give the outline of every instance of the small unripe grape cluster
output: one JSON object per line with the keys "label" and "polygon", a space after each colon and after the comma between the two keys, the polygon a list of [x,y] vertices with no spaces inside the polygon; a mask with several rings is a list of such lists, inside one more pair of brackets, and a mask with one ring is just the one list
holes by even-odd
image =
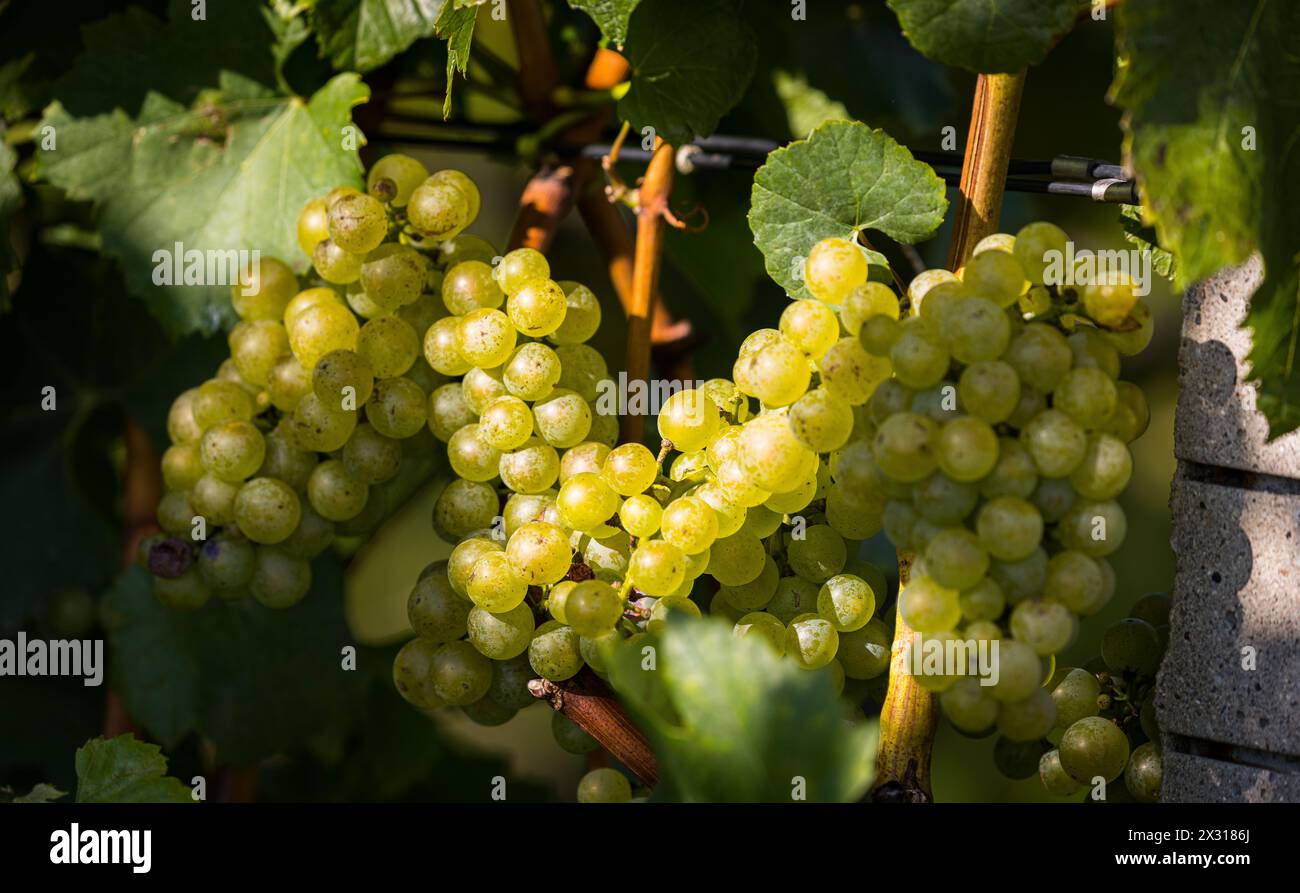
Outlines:
{"label": "small unripe grape cluster", "polygon": [[[1042,737],[1009,736],[1005,731],[995,744],[994,761],[1000,772],[1014,780],[1037,776],[1048,792],[1066,798],[1099,788],[1099,779],[1106,783],[1105,800],[1150,802],[1159,800],[1162,777],[1161,739],[1154,707],[1155,676],[1168,640],[1170,600],[1166,593],[1150,593],[1137,600],[1128,618],[1115,622],[1103,632],[1100,655],[1079,668],[1058,667],[1042,690],[1051,703],[1055,718],[1053,728]],[[958,711],[979,709],[968,691],[952,697],[965,703]]]}
{"label": "small unripe grape cluster", "polygon": [[420,338],[444,317],[444,273],[467,259],[492,259],[495,250],[481,239],[460,233],[476,216],[479,196],[470,178],[454,170],[431,174],[414,158],[390,154],[371,168],[366,193],[345,185],[307,203],[297,219],[297,242],[312,262],[313,281],[302,283],[285,262],[264,256],[232,290],[232,304],[240,320],[228,334],[230,357],[211,379],[179,395],[168,413],[170,444],[161,461],[166,492],[157,510],[162,533],[143,544],[140,559],[155,573],[155,593],[168,606],[193,610],[215,596],[230,601],[251,595],[267,607],[284,608],[301,601],[311,587],[311,561],[341,537],[357,538],[373,530],[431,471],[436,431],[431,415],[431,395],[450,380],[423,360]]}

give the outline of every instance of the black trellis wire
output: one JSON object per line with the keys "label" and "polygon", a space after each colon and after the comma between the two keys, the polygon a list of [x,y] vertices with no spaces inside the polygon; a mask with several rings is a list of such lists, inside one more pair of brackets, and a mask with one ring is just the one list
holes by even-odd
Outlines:
{"label": "black trellis wire", "polygon": [[[1137,184],[1121,165],[1079,156],[1061,155],[1048,160],[1012,159],[1007,170],[1006,191],[1085,197],[1097,202],[1138,204]],[[432,124],[424,119],[398,118],[380,134],[396,141],[433,144],[483,151],[513,152],[534,134],[519,128]],[[763,164],[768,154],[784,144],[755,136],[715,135],[699,138],[677,150],[676,165],[681,174],[718,170],[755,170]],[[950,187],[959,184],[962,154],[953,152],[915,150],[912,157],[931,165]],[[600,159],[609,154],[613,144],[592,144],[574,147],[556,143],[554,149],[576,151],[581,158]],[[653,152],[624,145],[619,151],[619,161],[648,163]]]}

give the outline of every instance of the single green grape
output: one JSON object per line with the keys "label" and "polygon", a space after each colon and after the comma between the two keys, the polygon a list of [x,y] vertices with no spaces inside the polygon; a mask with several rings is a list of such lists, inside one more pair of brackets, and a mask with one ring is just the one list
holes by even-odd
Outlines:
{"label": "single green grape", "polygon": [[803,669],[812,670],[828,665],[834,658],[839,646],[839,637],[832,623],[818,615],[809,613],[796,616],[787,626],[785,637],[785,654],[793,659]]}
{"label": "single green grape", "polygon": [[803,265],[803,277],[805,285],[812,296],[831,305],[840,304],[849,293],[867,280],[868,264],[863,251],[851,241],[839,238],[827,238],[814,245]]}
{"label": "single green grape", "polygon": [[411,626],[420,637],[439,644],[459,639],[466,634],[468,620],[473,605],[453,589],[445,573],[433,573],[422,577],[409,594],[407,602],[407,616]]}
{"label": "single green grape", "polygon": [[528,650],[535,627],[532,608],[527,603],[521,603],[509,611],[493,614],[477,606],[471,607],[467,621],[468,641],[483,655],[495,661],[506,660],[522,654]]}
{"label": "single green grape", "polygon": [[599,475],[591,472],[580,472],[561,485],[556,501],[559,515],[565,526],[573,530],[591,532],[605,524],[619,510],[619,496]]}
{"label": "single green grape", "polygon": [[414,436],[425,427],[427,420],[428,399],[424,391],[413,381],[408,378],[390,378],[376,382],[372,398],[366,406],[366,419],[379,434],[400,440]]}
{"label": "single green grape", "polygon": [[424,165],[417,160],[404,154],[393,153],[380,158],[370,169],[367,176],[367,191],[373,194],[379,181],[387,179],[391,182],[393,189],[389,203],[396,207],[405,207],[414,189],[428,178],[429,174]]}
{"label": "single green grape", "polygon": [[342,461],[332,459],[321,463],[314,469],[308,482],[307,495],[313,509],[325,519],[336,522],[347,521],[359,515],[366,506],[370,490],[369,486],[351,476]]}
{"label": "single green grape", "polygon": [[550,620],[537,627],[528,646],[528,654],[530,665],[537,674],[553,682],[562,681],[573,677],[584,665],[580,649],[580,634],[571,627],[554,620]]}
{"label": "single green grape", "polygon": [[1123,772],[1129,760],[1130,750],[1127,737],[1112,721],[1099,716],[1089,716],[1075,722],[1065,730],[1059,745],[1059,758],[1060,766],[1068,776],[1081,785],[1091,785],[1095,777],[1100,776],[1109,783],[1118,778]]}
{"label": "single green grape", "polygon": [[468,641],[454,641],[442,644],[433,652],[429,667],[434,692],[441,701],[454,706],[461,706],[475,702],[486,694],[492,682],[491,661],[482,655]]}
{"label": "single green grape", "polygon": [[299,524],[301,517],[301,508],[298,496],[289,485],[279,480],[263,477],[250,480],[239,489],[234,502],[234,519],[240,530],[251,541],[262,544],[276,544],[287,538]]}
{"label": "single green grape", "polygon": [[511,610],[522,603],[526,595],[528,584],[515,573],[512,563],[503,549],[485,549],[477,557],[465,578],[464,584],[468,597],[479,607],[489,612],[500,613]]}
{"label": "single green grape", "polygon": [[375,378],[383,379],[397,377],[409,371],[421,352],[420,341],[415,329],[406,321],[395,316],[384,316],[367,321],[359,330],[355,350],[369,365]]}
{"label": "single green grape", "polygon": [[623,774],[612,768],[598,768],[587,773],[580,779],[577,791],[577,802],[582,803],[624,803],[631,800],[631,785]]}

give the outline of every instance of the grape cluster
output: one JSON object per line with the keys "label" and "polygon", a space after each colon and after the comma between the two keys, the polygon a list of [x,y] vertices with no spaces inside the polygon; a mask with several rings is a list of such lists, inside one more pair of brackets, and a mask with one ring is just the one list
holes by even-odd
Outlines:
{"label": "grape cluster", "polygon": [[[436,372],[461,378],[434,391],[429,422],[456,475],[436,501],[434,524],[439,536],[456,545],[448,559],[428,567],[410,595],[407,612],[418,637],[403,647],[394,664],[395,685],[420,710],[456,705],[478,722],[498,724],[532,701],[526,682],[537,676],[564,682],[585,667],[604,675],[611,648],[634,644],[673,614],[700,615],[702,605],[807,670],[827,669],[836,685],[878,677],[888,668],[890,629],[874,615],[885,599],[883,573],[853,558],[858,542],[880,530],[880,511],[839,495],[832,467],[843,449],[870,437],[864,403],[889,372],[889,361],[872,359],[843,327],[834,306],[813,299],[793,303],[777,328],[757,331],[742,344],[732,380],[715,379],[670,395],[658,412],[659,451],[638,443],[618,444],[615,418],[598,412],[594,401],[608,374],[603,357],[584,343],[600,326],[599,302],[580,284],[554,282],[545,256],[526,248],[509,252],[495,267],[468,261],[448,270],[442,293],[452,315],[436,322],[425,335],[425,357]],[[631,795],[610,776],[587,777],[579,799],[608,800]],[[594,747],[594,741],[559,716],[556,738],[569,751]]]}
{"label": "grape cluster", "polygon": [[[1126,282],[1071,288],[1044,281],[1050,251],[1066,255],[1067,235],[1051,223],[1032,223],[1014,236],[998,233],[980,242],[969,262],[956,273],[931,269],[911,281],[905,315],[885,285],[859,284],[846,302],[870,290],[872,307],[851,316],[862,353],[893,369],[867,399],[872,438],[840,458],[840,477],[852,482],[845,495],[879,508],[884,531],[898,550],[916,556],[898,603],[900,618],[929,640],[997,643],[998,680],[989,687],[962,668],[916,674],[918,685],[935,692],[950,723],[966,734],[980,735],[996,728],[1007,742],[1035,742],[1051,734],[1063,718],[1046,680],[1057,655],[1075,639],[1079,618],[1098,612],[1115,594],[1115,574],[1106,559],[1124,540],[1127,519],[1117,501],[1133,472],[1129,443],[1144,432],[1150,415],[1140,388],[1119,379],[1121,356],[1139,352],[1151,339],[1151,315]],[[837,294],[862,276],[844,274],[843,249],[818,246],[808,260],[809,288]],[[1092,717],[1076,734],[1123,738],[1107,719]],[[1067,734],[1061,747],[1072,777],[1082,769],[1068,760],[1072,740]],[[1100,773],[1112,781],[1124,767],[1124,760]]]}
{"label": "grape cluster", "polygon": [[163,533],[142,543],[141,560],[153,573],[156,596],[171,607],[194,610],[214,595],[230,601],[251,595],[267,607],[286,608],[302,599],[311,585],[311,560],[341,538],[356,538],[372,530],[431,471],[438,403],[431,398],[448,379],[422,361],[420,337],[448,314],[443,305],[444,275],[471,258],[493,258],[493,249],[479,238],[458,235],[476,216],[479,194],[470,179],[456,170],[431,174],[414,158],[390,154],[371,168],[366,192],[343,186],[307,203],[297,219],[297,242],[312,259],[315,277],[304,286],[285,262],[264,256],[232,290],[232,304],[240,320],[228,334],[230,356],[211,379],[181,394],[170,408],[167,426],[171,443],[161,459],[166,491],[156,513]]}
{"label": "grape cluster", "polygon": [[1124,786],[1106,790],[1106,801],[1131,799],[1143,802],[1159,801],[1162,776],[1161,742],[1153,701],[1155,674],[1168,642],[1169,595],[1151,592],[1136,602],[1130,616],[1113,624],[1103,633],[1100,656],[1080,668],[1058,667],[1047,685],[1055,708],[1054,726],[1044,738],[1027,741],[1000,737],[994,748],[994,762],[1003,774],[1016,779],[1038,776],[1045,789],[1056,796],[1070,796],[1094,785],[1098,777],[1110,783],[1123,776]]}

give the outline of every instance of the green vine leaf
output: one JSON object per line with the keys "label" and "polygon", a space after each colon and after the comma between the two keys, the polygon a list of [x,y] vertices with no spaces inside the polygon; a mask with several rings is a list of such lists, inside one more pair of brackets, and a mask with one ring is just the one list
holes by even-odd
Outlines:
{"label": "green vine leaf", "polygon": [[624,53],[632,69],[630,89],[618,102],[618,115],[639,132],[649,126],[666,141],[680,146],[698,135],[711,135],[723,115],[740,101],[752,76],[758,56],[755,35],[741,16],[735,0],[650,0],[639,5],[630,17]]}
{"label": "green vine leaf", "polygon": [[83,50],[67,73],[54,83],[52,93],[75,117],[106,113],[120,109],[131,115],[139,110],[150,93],[158,93],[181,105],[190,105],[225,72],[238,72],[242,77],[267,85],[274,83],[274,61],[271,50],[275,37],[264,18],[262,3],[250,0],[206,4],[206,19],[193,19],[191,0],[170,0],[168,20],[164,23],[145,10],[134,6],[82,27]]}
{"label": "green vine leaf", "polygon": [[446,4],[440,12],[435,27],[436,35],[447,41],[447,55],[446,88],[443,110],[444,119],[450,118],[454,74],[457,70],[464,76],[467,69],[478,10],[477,5],[458,6],[454,8],[451,4]]}
{"label": "green vine leaf", "polygon": [[[815,129],[808,138],[772,152],[754,177],[749,222],[755,243],[764,256],[767,273],[793,297],[808,297],[802,281],[802,259],[817,242],[830,237],[852,238],[864,230],[878,230],[898,242],[914,243],[930,237],[942,223],[947,206],[945,183],[929,166],[914,159],[909,151],[882,131],[872,129],[859,122],[831,121]],[[884,256],[868,250],[868,263],[888,267]]]}
{"label": "green vine leaf", "polygon": [[417,39],[433,36],[436,22],[444,6],[454,6],[444,0],[318,0],[312,11],[312,22],[321,51],[338,71],[356,70],[364,73],[379,67],[410,47]]}
{"label": "green vine leaf", "polygon": [[[804,779],[808,801],[841,802],[857,800],[873,776],[874,734],[867,726],[849,724],[844,702],[837,696],[827,673],[802,670],[753,638],[736,638],[728,625],[712,618],[673,620],[662,634],[651,634],[641,647],[623,647],[612,652],[609,678],[652,741],[662,771],[654,799],[694,802],[790,802],[795,777]],[[644,669],[644,646],[654,647],[654,669]]]}
{"label": "green vine leaf", "polygon": [[1119,66],[1111,97],[1123,108],[1127,152],[1138,176],[1144,219],[1153,224],[1160,243],[1176,255],[1179,288],[1261,252],[1266,278],[1251,300],[1245,324],[1254,331],[1250,379],[1258,385],[1257,405],[1267,418],[1272,438],[1300,427],[1300,173],[1300,116],[1300,61],[1290,44],[1300,25],[1300,8],[1291,3],[1222,4],[1211,0],[1151,0],[1124,4],[1117,10]]}
{"label": "green vine leaf", "polygon": [[75,198],[94,200],[105,252],[121,261],[129,290],[141,296],[171,334],[218,331],[233,321],[228,284],[157,284],[154,275],[178,242],[188,251],[257,250],[284,260],[303,273],[308,265],[295,240],[294,221],[304,203],[338,185],[360,185],[360,166],[354,146],[363,140],[351,123],[351,109],[367,99],[368,89],[355,74],[337,75],[308,100],[278,95],[232,75],[223,75],[221,89],[203,96],[194,108],[186,108],[158,94],[149,94],[137,119],[118,111],[88,118],[74,118],[58,103],[48,108],[43,124],[54,128],[58,143],[38,155],[41,173]]}
{"label": "green vine leaf", "polygon": [[0,787],[0,803],[48,803],[53,802],[67,795],[67,792],[61,790],[55,786],[47,783],[38,783],[25,795],[15,795],[12,789],[7,787]]}
{"label": "green vine leaf", "polygon": [[159,746],[138,740],[128,733],[111,739],[94,738],[77,750],[75,759],[78,784],[76,795],[76,803],[194,803],[191,789],[175,778],[166,775],[167,762]]}
{"label": "green vine leaf", "polygon": [[1087,0],[888,0],[888,4],[897,16],[907,38],[917,50],[935,61],[982,73],[1015,72],[1040,62],[1060,38],[1071,30],[1080,12],[1088,6]]}
{"label": "green vine leaf", "polygon": [[568,0],[570,7],[585,12],[595,21],[605,39],[615,47],[622,47],[627,37],[629,19],[641,0]]}
{"label": "green vine leaf", "polygon": [[1170,280],[1175,279],[1176,259],[1171,252],[1159,246],[1158,237],[1153,227],[1149,226],[1142,221],[1140,205],[1121,205],[1119,222],[1124,231],[1124,238],[1140,250],[1152,252],[1152,269],[1159,275]]}

